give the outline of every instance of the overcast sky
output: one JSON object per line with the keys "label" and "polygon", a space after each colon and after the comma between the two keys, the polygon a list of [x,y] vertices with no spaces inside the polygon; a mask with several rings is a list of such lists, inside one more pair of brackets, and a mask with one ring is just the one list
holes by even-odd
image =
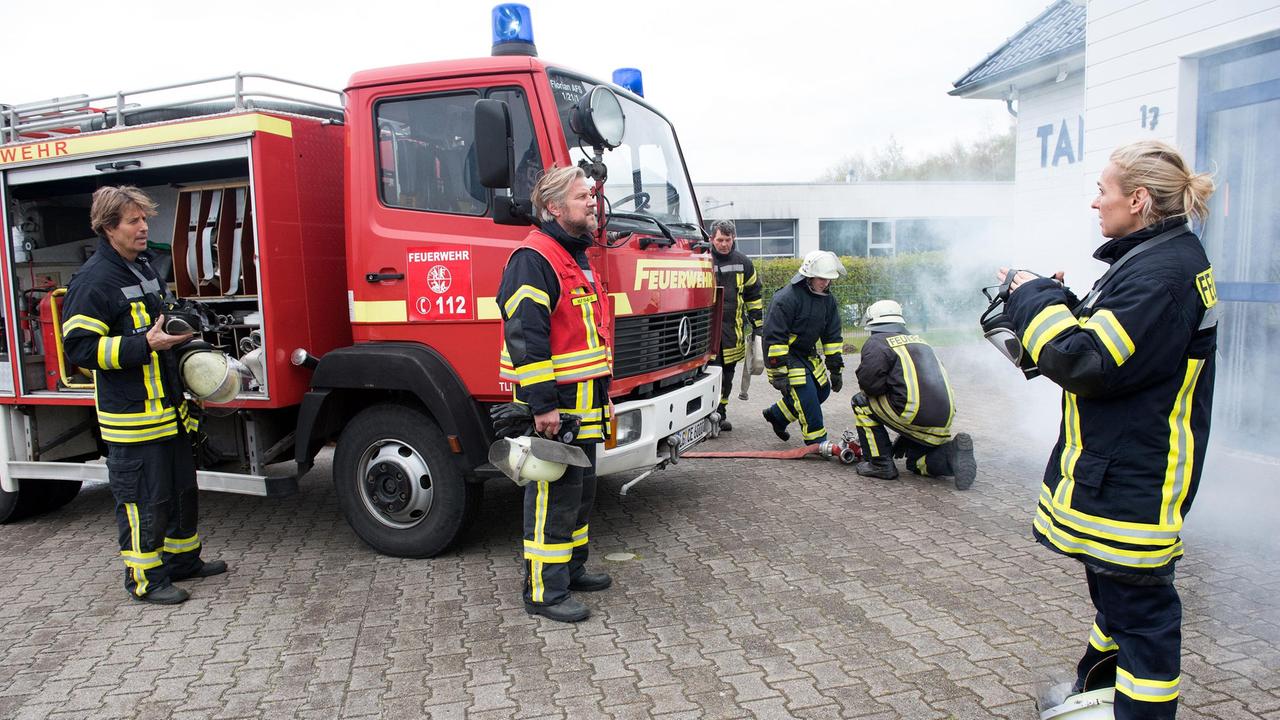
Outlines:
{"label": "overcast sky", "polygon": [[[882,146],[892,134],[912,157],[1007,127],[1009,118],[1002,102],[950,98],[952,83],[1050,4],[1050,0],[835,2],[723,2],[719,0],[643,0],[639,2],[530,0],[536,43],[542,58],[606,80],[614,68],[631,65],[643,69],[647,98],[674,122],[695,182],[811,181],[845,156]],[[491,2],[478,0],[357,2],[260,0],[90,2],[62,0],[53,12],[32,8],[27,21],[13,20],[2,44],[7,70],[0,81],[0,102],[16,103],[83,93],[98,95],[241,71],[261,72],[341,89],[355,70],[489,54]]]}

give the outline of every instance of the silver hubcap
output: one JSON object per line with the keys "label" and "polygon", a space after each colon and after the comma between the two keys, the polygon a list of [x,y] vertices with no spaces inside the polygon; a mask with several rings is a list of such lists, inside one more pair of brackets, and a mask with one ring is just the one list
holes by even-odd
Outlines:
{"label": "silver hubcap", "polygon": [[359,467],[360,495],[369,513],[383,524],[396,529],[407,529],[419,524],[429,514],[433,497],[433,485],[428,467],[424,459],[410,445],[398,440],[388,439],[375,442],[362,455]]}

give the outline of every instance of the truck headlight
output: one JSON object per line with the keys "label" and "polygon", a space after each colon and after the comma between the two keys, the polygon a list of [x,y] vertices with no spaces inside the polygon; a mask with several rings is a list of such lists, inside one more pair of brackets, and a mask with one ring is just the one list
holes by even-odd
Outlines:
{"label": "truck headlight", "polygon": [[623,446],[634,442],[640,439],[642,431],[642,413],[638,409],[625,412],[617,415],[615,420],[616,424],[615,446]]}

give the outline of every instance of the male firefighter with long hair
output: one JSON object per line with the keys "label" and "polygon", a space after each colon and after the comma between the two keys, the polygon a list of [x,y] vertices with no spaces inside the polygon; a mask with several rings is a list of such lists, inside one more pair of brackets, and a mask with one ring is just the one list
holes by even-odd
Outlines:
{"label": "male firefighter with long hair", "polygon": [[135,186],[101,187],[94,193],[90,213],[91,229],[101,237],[95,253],[70,280],[65,301],[63,331],[66,357],[73,365],[94,370],[96,412],[101,435],[108,448],[108,478],[115,501],[121,554],[125,567],[125,588],[135,600],[159,604],[178,604],[188,599],[189,593],[171,582],[227,572],[226,562],[200,559],[201,542],[197,530],[197,484],[191,437],[198,425],[186,400],[173,349],[191,338],[191,334],[173,335],[163,330],[164,287],[149,263],[147,217],[155,214],[156,204]]}
{"label": "male firefighter with long hair", "polygon": [[[763,312],[761,285],[753,264],[736,246],[736,228],[732,220],[721,220],[713,223],[711,242],[713,263],[718,285],[723,288],[722,334],[719,352],[713,362],[723,368],[721,397],[719,403],[722,431],[731,431],[733,427],[727,416],[727,406],[737,365],[746,357],[748,344],[752,334],[761,332]],[[744,374],[749,374],[750,368],[743,368]]]}
{"label": "male firefighter with long hair", "polygon": [[585,565],[588,555],[588,521],[596,491],[595,448],[605,437],[613,410],[608,395],[611,371],[608,295],[599,283],[599,274],[586,255],[597,229],[594,196],[581,168],[571,167],[550,169],[533,188],[531,199],[539,225],[511,256],[503,273],[497,298],[504,323],[504,344],[501,360],[501,377],[513,383],[515,402],[529,405],[536,432],[549,438],[559,433],[562,413],[576,416],[582,424],[573,443],[583,449],[591,463],[588,467],[569,467],[558,480],[531,482],[525,486],[523,555],[527,571],[523,597],[527,612],[562,622],[575,622],[589,617],[589,608],[569,593],[605,590],[612,584],[608,573],[587,573]]}

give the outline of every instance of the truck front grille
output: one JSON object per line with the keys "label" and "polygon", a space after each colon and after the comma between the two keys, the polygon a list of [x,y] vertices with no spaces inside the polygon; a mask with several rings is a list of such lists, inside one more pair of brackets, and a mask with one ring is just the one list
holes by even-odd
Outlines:
{"label": "truck front grille", "polygon": [[[620,378],[643,374],[673,366],[704,355],[709,349],[712,308],[705,308],[694,311],[618,318],[615,323],[614,376]],[[680,344],[680,327],[687,317],[689,338],[684,349]]]}

